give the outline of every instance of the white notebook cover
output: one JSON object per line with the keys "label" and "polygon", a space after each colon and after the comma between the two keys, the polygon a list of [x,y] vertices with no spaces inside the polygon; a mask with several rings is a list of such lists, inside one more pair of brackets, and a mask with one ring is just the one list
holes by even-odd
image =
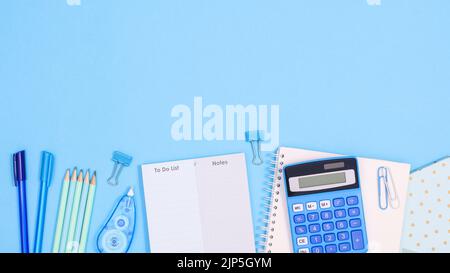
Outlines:
{"label": "white notebook cover", "polygon": [[187,252],[202,253],[220,252],[225,253],[250,253],[255,252],[255,246],[246,166],[245,155],[243,153],[220,156],[142,165],[142,175],[151,253],[183,253]]}
{"label": "white notebook cover", "polygon": [[[364,158],[358,158],[358,162],[361,181],[361,187],[363,198],[364,211],[369,244],[369,252],[399,252],[402,234],[403,219],[410,168],[409,164],[380,160]],[[292,252],[292,246],[286,200],[284,176],[280,171],[284,166],[305,161],[323,159],[342,155],[299,149],[282,147],[278,149],[278,153],[274,176],[271,204],[264,251],[275,253],[288,253]],[[378,208],[377,169],[381,166],[389,167],[395,183],[400,201],[398,209],[390,209],[383,211]]]}

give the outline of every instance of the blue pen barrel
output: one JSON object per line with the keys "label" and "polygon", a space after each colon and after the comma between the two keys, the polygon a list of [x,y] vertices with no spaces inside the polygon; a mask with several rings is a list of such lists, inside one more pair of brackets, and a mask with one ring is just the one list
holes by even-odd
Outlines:
{"label": "blue pen barrel", "polygon": [[21,227],[20,232],[22,245],[21,243],[21,249],[22,253],[29,253],[29,248],[28,229],[27,214],[26,193],[26,186],[25,181],[19,181],[18,183],[19,205],[20,225]]}
{"label": "blue pen barrel", "polygon": [[44,151],[42,154],[41,162],[40,179],[41,185],[40,189],[38,210],[37,215],[36,228],[34,249],[34,253],[41,253],[44,233],[45,219],[47,201],[48,187],[50,186],[53,172],[54,157],[51,153]]}
{"label": "blue pen barrel", "polygon": [[42,186],[40,190],[39,203],[37,222],[36,228],[35,239],[34,253],[41,253],[42,251],[42,246],[44,230],[44,226],[43,223],[45,223],[45,219],[46,205],[47,195],[48,191],[46,186]]}
{"label": "blue pen barrel", "polygon": [[15,186],[19,187],[18,188],[19,214],[20,227],[21,243],[21,247],[22,253],[29,253],[28,227],[27,216],[27,211],[26,188],[26,170],[25,151],[21,151],[13,154],[13,165]]}

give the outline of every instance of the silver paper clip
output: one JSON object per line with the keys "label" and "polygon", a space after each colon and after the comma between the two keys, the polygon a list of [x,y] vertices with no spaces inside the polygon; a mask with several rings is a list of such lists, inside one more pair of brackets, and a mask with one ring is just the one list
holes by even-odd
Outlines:
{"label": "silver paper clip", "polygon": [[378,189],[378,205],[381,210],[386,210],[389,206],[393,209],[397,209],[400,203],[395,184],[390,170],[388,167],[380,166],[377,171]]}

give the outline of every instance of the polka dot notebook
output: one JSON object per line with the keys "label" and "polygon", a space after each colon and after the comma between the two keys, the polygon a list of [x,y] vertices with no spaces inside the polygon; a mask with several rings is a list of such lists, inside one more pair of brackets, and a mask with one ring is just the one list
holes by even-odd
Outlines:
{"label": "polka dot notebook", "polygon": [[408,189],[408,198],[405,211],[405,219],[403,231],[402,248],[404,252],[418,252],[422,253],[435,252],[441,252],[450,253],[450,157],[446,157],[411,173]]}

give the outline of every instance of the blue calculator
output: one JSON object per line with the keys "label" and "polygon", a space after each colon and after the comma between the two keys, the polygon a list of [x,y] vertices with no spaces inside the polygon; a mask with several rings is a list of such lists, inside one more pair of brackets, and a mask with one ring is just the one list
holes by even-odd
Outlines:
{"label": "blue calculator", "polygon": [[284,170],[290,225],[293,244],[294,253],[363,253],[368,251],[368,241],[364,217],[364,213],[357,162],[356,158],[334,158],[286,166]]}

